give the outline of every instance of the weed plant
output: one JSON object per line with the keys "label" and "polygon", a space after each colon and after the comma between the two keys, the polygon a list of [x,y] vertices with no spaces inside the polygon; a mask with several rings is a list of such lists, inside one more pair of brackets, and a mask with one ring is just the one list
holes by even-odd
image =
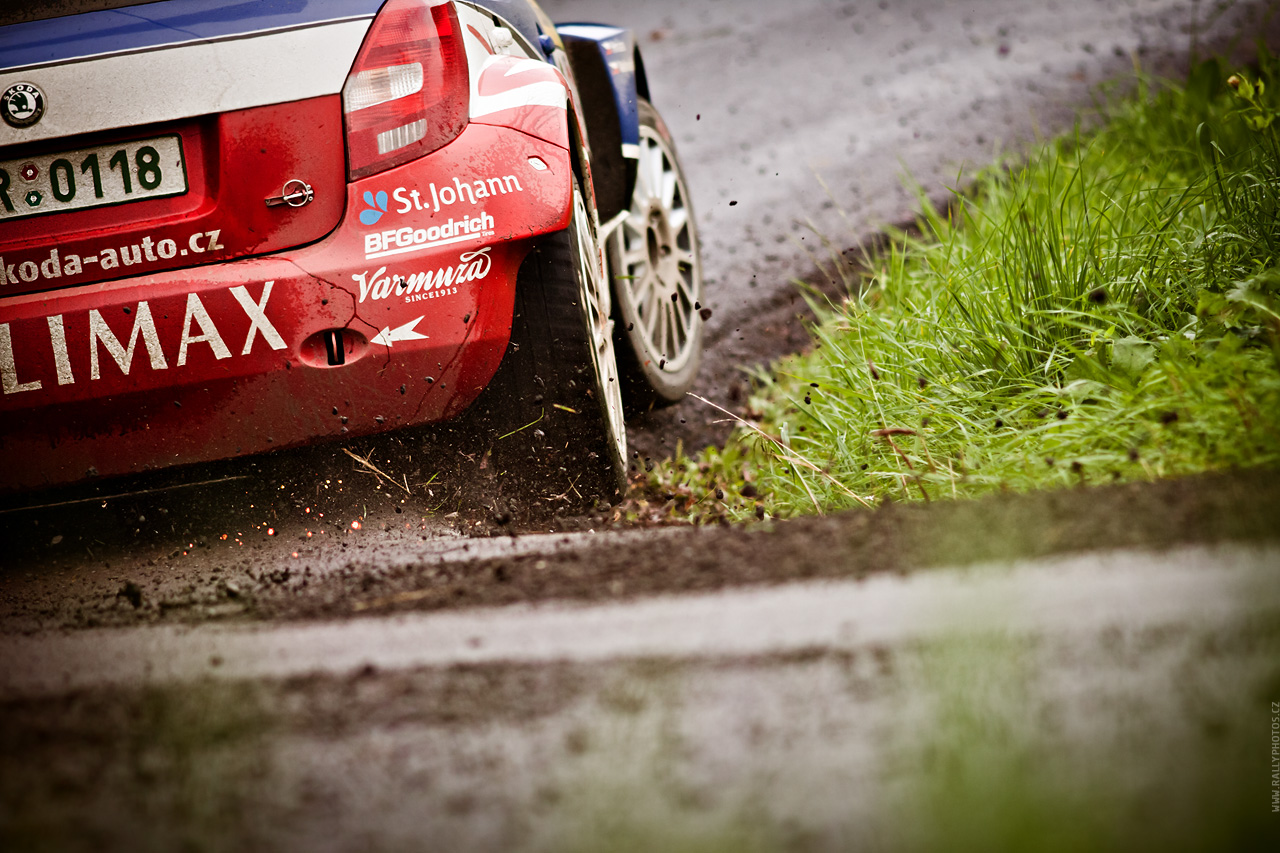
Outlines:
{"label": "weed plant", "polygon": [[685,512],[743,517],[821,512],[855,505],[1160,477],[1280,462],[1280,128],[1276,120],[1279,61],[1264,55],[1257,70],[1229,76],[1215,59],[1197,66],[1184,86],[1142,78],[1132,94],[1103,93],[1096,131],[1080,130],[1043,146],[1021,168],[998,164],[984,171],[944,211],[921,196],[923,210],[914,232],[892,232],[889,248],[866,261],[864,274],[848,277],[842,305],[809,297],[820,320],[812,327],[812,349],[759,375],[746,417],[727,445],[666,463],[653,471],[651,485]]}

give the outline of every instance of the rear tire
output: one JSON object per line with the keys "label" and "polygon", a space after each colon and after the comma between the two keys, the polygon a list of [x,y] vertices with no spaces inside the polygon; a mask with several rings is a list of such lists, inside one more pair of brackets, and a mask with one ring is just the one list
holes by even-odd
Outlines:
{"label": "rear tire", "polygon": [[679,402],[692,386],[701,360],[703,337],[703,286],[698,235],[683,172],[671,135],[656,110],[647,101],[639,100],[640,148],[636,179],[626,218],[608,239],[607,251],[616,308],[618,358],[627,410],[641,412]]}
{"label": "rear tire", "polygon": [[625,485],[626,435],[613,338],[610,291],[604,276],[593,217],[575,185],[570,225],[566,230],[549,236],[533,249],[519,271],[510,343],[496,376],[472,409],[480,430],[488,434],[488,466],[504,497],[541,503],[544,510],[577,509],[616,501]]}

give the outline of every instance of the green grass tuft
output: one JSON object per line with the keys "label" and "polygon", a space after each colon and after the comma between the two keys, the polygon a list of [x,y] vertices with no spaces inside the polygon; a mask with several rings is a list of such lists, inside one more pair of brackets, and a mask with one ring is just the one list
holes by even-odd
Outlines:
{"label": "green grass tuft", "polygon": [[1104,102],[1099,130],[1077,132],[1041,147],[1023,167],[993,166],[977,176],[970,190],[941,211],[924,199],[917,230],[891,234],[890,248],[872,258],[842,304],[817,304],[812,349],[759,374],[746,422],[724,447],[665,462],[652,472],[649,486],[690,517],[789,516],[894,500],[921,500],[1180,475],[1219,469],[1280,463],[1280,126],[1277,122],[1277,60],[1264,55],[1259,73],[1227,75],[1216,60],[1197,66],[1185,86],[1142,79],[1136,93]]}

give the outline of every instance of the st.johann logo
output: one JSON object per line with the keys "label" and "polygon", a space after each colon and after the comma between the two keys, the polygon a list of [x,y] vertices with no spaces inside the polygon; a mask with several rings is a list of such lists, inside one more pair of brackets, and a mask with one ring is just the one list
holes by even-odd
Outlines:
{"label": "st.johann logo", "polygon": [[0,116],[10,126],[21,129],[35,125],[44,115],[46,105],[44,93],[34,84],[19,82],[8,87],[0,97]]}

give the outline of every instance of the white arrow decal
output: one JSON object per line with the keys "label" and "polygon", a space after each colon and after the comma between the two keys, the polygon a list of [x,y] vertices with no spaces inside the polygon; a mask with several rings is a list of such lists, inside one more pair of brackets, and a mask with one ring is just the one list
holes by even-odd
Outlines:
{"label": "white arrow decal", "polygon": [[424,319],[425,314],[393,330],[388,327],[384,327],[379,334],[372,339],[371,343],[390,347],[396,342],[428,339],[428,336],[415,331],[416,325]]}

